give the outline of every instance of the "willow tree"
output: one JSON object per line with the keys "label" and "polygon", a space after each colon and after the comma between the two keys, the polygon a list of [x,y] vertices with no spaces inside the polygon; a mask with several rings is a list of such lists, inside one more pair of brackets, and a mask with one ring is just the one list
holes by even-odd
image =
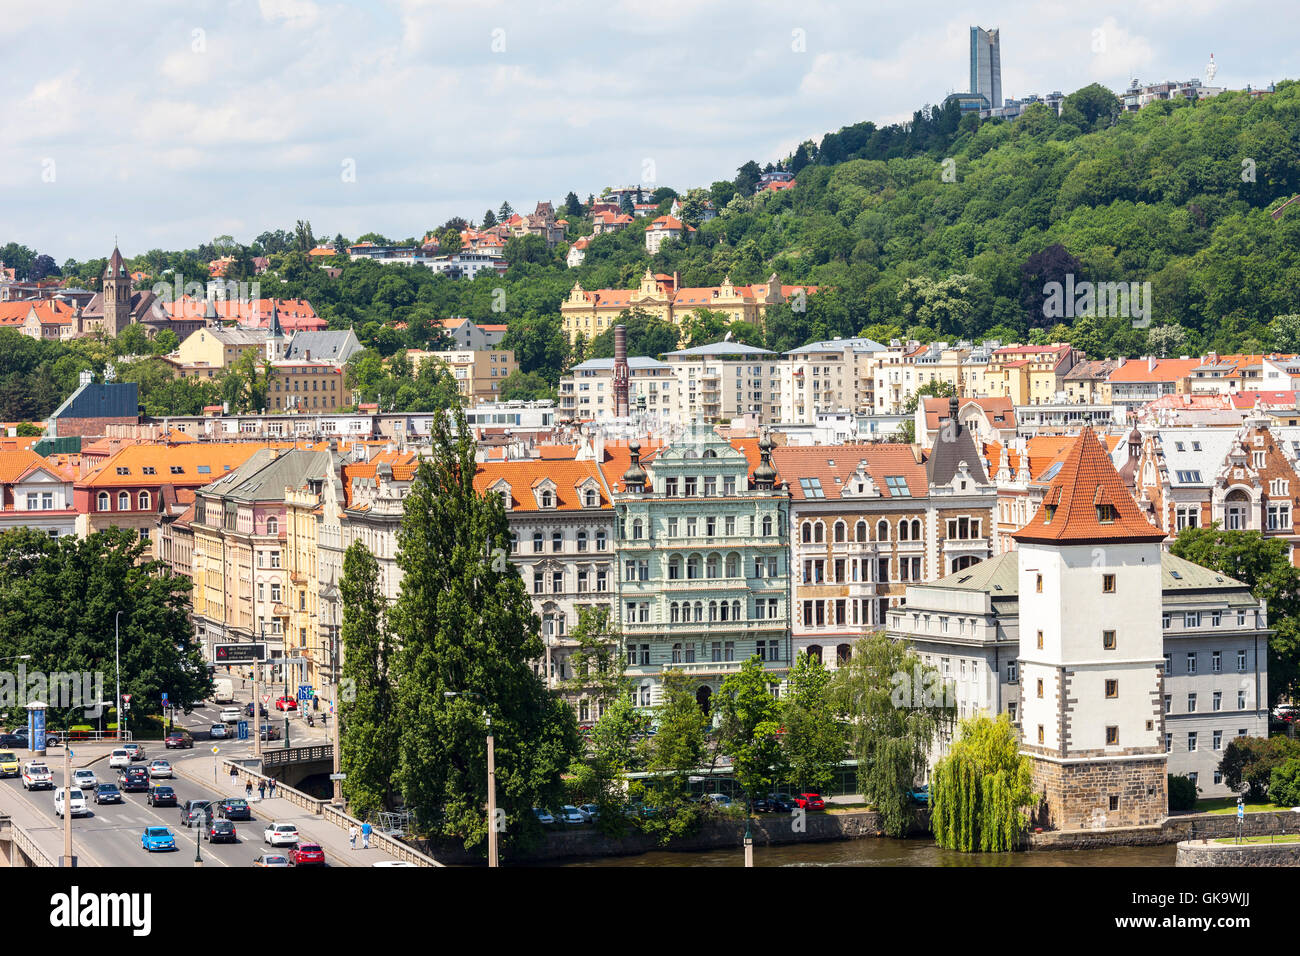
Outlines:
{"label": "willow tree", "polygon": [[905,835],[913,819],[909,807],[909,792],[926,768],[929,752],[940,734],[950,730],[955,711],[945,687],[933,668],[925,668],[918,656],[901,643],[879,633],[858,640],[849,661],[836,672],[831,694],[837,709],[848,722],[850,740],[858,763],[858,785],[866,800],[881,814],[884,830],[895,838]]}
{"label": "willow tree", "polygon": [[1018,734],[1005,713],[995,719],[985,716],[961,721],[958,737],[949,753],[934,769],[930,793],[932,829],[937,843],[944,848],[967,852],[1002,852],[1015,849],[1020,845],[1027,823],[1027,813],[1033,802],[1030,759],[1019,752]]}
{"label": "willow tree", "polygon": [[567,703],[550,694],[532,665],[544,655],[538,620],[522,580],[509,560],[510,532],[500,495],[475,489],[475,443],[459,409],[453,421],[441,413],[432,419],[430,453],[420,463],[405,504],[397,561],[403,573],[399,597],[389,615],[390,630],[399,648],[394,668],[399,726],[397,779],[406,802],[429,831],[462,841],[467,850],[484,846],[487,834],[486,736],[488,718],[495,741],[497,806],[503,815],[490,823],[509,839],[538,828],[531,807],[555,805],[563,794],[560,778],[579,749],[576,724]]}

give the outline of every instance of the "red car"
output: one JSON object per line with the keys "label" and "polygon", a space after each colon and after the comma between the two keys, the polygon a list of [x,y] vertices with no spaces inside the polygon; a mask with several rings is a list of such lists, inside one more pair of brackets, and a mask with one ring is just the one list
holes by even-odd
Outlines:
{"label": "red car", "polygon": [[810,811],[825,810],[825,805],[824,800],[816,793],[802,793],[794,796],[794,802],[797,807]]}
{"label": "red car", "polygon": [[286,711],[297,709],[297,704],[294,698],[287,696],[283,696],[275,701],[275,706],[277,710]]}
{"label": "red car", "polygon": [[300,844],[292,847],[289,852],[290,863],[295,866],[314,865],[325,866],[325,857],[322,847],[317,844]]}

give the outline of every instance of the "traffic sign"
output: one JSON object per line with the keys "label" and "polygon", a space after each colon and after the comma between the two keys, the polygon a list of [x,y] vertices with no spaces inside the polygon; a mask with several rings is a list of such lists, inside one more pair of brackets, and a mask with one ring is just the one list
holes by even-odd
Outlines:
{"label": "traffic sign", "polygon": [[266,643],[240,643],[238,644],[223,644],[215,645],[213,649],[213,661],[218,664],[260,662],[265,660],[266,654]]}
{"label": "traffic sign", "polygon": [[249,736],[248,722],[242,720],[237,722],[237,738],[241,740],[246,740]]}
{"label": "traffic sign", "polygon": [[211,746],[211,752],[215,755],[219,753],[219,747],[215,745]]}
{"label": "traffic sign", "polygon": [[168,694],[164,691],[161,695],[161,702],[164,707],[168,704]]}
{"label": "traffic sign", "polygon": [[270,695],[265,693],[262,697],[262,704],[268,704],[270,700]]}
{"label": "traffic sign", "polygon": [[123,703],[129,703],[131,699],[131,694],[123,694],[122,699]]}
{"label": "traffic sign", "polygon": [[332,773],[328,776],[330,780],[342,780],[346,779],[346,773]]}
{"label": "traffic sign", "polygon": [[313,695],[313,691],[311,685],[299,685],[298,690],[298,701],[308,701],[312,699]]}

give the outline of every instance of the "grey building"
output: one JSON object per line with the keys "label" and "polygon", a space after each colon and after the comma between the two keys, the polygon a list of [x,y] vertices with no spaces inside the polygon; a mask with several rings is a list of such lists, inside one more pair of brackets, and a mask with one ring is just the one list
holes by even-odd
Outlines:
{"label": "grey building", "polygon": [[970,29],[970,93],[975,94],[983,94],[992,109],[1000,109],[1003,104],[1000,69],[1000,29],[986,30],[973,25]]}

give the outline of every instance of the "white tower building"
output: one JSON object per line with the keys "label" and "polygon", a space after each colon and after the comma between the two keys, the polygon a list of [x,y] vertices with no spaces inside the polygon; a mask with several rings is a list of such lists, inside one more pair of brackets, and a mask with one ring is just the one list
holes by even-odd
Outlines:
{"label": "white tower building", "polygon": [[1034,519],[1016,533],[1019,582],[1022,751],[1032,758],[1035,791],[1043,797],[1049,825],[1063,830],[1156,824],[1167,814],[1167,761],[1164,744],[1161,532],[1143,517],[1116,471],[1103,444],[1089,428],[1084,430],[1064,461]]}

